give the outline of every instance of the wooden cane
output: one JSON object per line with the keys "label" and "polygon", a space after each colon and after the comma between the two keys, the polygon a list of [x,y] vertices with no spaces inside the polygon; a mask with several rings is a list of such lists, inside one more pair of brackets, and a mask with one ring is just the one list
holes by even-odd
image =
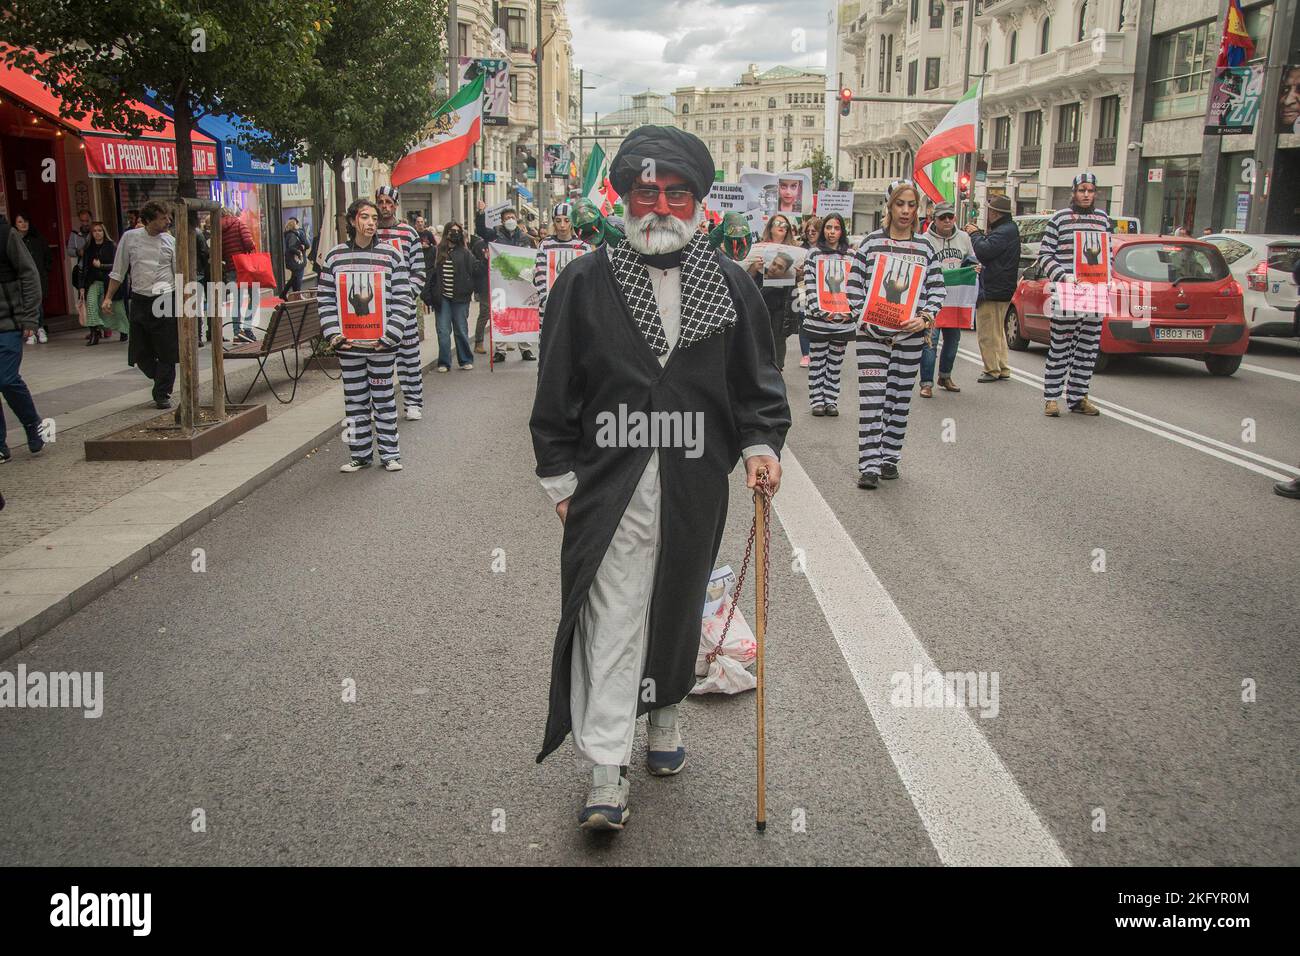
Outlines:
{"label": "wooden cane", "polygon": [[755,517],[756,651],[756,681],[757,769],[757,801],[756,828],[759,833],[765,832],[766,824],[765,789],[765,729],[764,642],[766,623],[766,600],[767,582],[766,578],[765,505],[764,476],[760,476],[760,482],[754,493]]}

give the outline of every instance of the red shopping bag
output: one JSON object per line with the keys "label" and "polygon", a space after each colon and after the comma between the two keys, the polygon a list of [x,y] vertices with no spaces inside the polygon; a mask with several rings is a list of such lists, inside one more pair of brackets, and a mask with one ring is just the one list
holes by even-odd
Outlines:
{"label": "red shopping bag", "polygon": [[253,252],[234,254],[231,260],[235,268],[238,283],[242,285],[255,283],[271,289],[278,289],[278,284],[274,276],[270,254],[266,252]]}

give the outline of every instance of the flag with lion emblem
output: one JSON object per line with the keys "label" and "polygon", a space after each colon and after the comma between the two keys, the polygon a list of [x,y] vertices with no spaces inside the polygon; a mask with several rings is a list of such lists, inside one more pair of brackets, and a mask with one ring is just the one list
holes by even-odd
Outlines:
{"label": "flag with lion emblem", "polygon": [[424,176],[450,168],[467,158],[473,145],[481,137],[484,75],[480,74],[476,79],[461,88],[434,115],[430,135],[399,161],[392,170],[391,183],[395,188]]}

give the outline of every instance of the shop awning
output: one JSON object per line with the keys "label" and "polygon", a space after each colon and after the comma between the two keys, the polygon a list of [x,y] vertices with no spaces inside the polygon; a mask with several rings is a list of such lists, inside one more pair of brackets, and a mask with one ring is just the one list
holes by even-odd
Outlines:
{"label": "shop awning", "polygon": [[[0,92],[36,113],[73,132],[83,140],[87,170],[93,176],[124,178],[175,178],[177,174],[175,131],[171,119],[144,103],[133,104],[151,119],[161,118],[165,126],[159,131],[145,130],[139,137],[129,137],[115,131],[96,127],[90,117],[74,119],[60,115],[61,97],[31,76],[0,62]],[[215,178],[218,173],[216,141],[196,129],[191,137],[195,178]]]}
{"label": "shop awning", "polygon": [[[291,164],[257,159],[237,145],[240,137],[246,130],[243,119],[239,115],[207,113],[195,119],[196,128],[217,141],[218,179],[233,182],[275,184],[292,184],[297,182],[296,168]],[[169,111],[150,92],[150,101],[165,112]],[[251,133],[256,137],[263,134],[254,128]]]}

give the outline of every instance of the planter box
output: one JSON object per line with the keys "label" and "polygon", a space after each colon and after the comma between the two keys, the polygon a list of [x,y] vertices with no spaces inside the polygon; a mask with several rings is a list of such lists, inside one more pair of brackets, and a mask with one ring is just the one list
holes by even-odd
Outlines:
{"label": "planter box", "polygon": [[[175,411],[170,411],[134,426],[85,442],[86,461],[193,460],[267,421],[266,405],[226,405],[227,417],[223,422],[198,426],[193,436],[182,436],[178,428],[174,427]],[[200,407],[199,423],[211,420],[211,407]]]}

